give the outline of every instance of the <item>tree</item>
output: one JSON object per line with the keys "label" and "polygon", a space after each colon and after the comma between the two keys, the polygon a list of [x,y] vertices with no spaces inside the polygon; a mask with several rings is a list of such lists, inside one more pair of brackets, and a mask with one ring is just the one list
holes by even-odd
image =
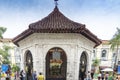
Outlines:
{"label": "tree", "polygon": [[15,65],[14,66],[13,64],[12,69],[13,72],[20,71],[20,70],[19,66]]}
{"label": "tree", "polygon": [[[10,63],[9,58],[10,55],[8,53],[11,48],[10,46],[4,45],[0,48],[0,54],[2,57],[2,59],[0,59],[1,60],[3,64],[9,64]],[[4,32],[5,33],[7,29],[4,27],[0,27],[0,39],[4,38],[3,37]],[[4,44],[4,43],[3,42],[3,44]]]}
{"label": "tree", "polygon": [[96,58],[97,59],[93,60],[92,66],[94,67],[95,71],[96,72],[97,72],[99,68],[100,60]]}
{"label": "tree", "polygon": [[2,49],[0,49],[0,55],[2,55],[2,59],[3,57],[2,62],[4,64],[10,64],[9,57],[11,56],[7,53],[9,53],[9,50],[12,48],[10,46],[4,45]]}
{"label": "tree", "polygon": [[115,34],[114,34],[112,39],[110,41],[111,46],[111,50],[116,51],[115,66],[116,65],[117,65],[118,60],[117,62],[119,54],[118,50],[119,52],[120,40],[120,29],[118,27],[117,30]]}
{"label": "tree", "polygon": [[6,32],[7,28],[3,27],[0,27],[0,38],[3,38],[3,34]]}
{"label": "tree", "polygon": [[96,59],[94,60],[92,65],[96,67],[99,66],[100,61],[98,60],[100,59]]}

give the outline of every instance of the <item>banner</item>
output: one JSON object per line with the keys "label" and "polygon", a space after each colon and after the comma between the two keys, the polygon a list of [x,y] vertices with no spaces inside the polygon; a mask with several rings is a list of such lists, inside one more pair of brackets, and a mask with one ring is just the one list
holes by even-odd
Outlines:
{"label": "banner", "polygon": [[6,72],[7,71],[9,67],[8,64],[2,64],[1,68],[2,72]]}
{"label": "banner", "polygon": [[117,73],[120,74],[120,65],[118,65],[118,68]]}

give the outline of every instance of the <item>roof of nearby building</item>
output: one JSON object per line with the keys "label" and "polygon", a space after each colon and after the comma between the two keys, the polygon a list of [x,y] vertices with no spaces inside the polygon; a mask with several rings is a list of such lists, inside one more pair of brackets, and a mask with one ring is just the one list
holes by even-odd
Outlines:
{"label": "roof of nearby building", "polygon": [[109,40],[102,40],[102,44],[108,44],[108,46],[110,42],[109,41]]}
{"label": "roof of nearby building", "polygon": [[0,42],[12,42],[12,39],[10,38],[0,38]]}
{"label": "roof of nearby building", "polygon": [[36,33],[77,33],[81,34],[87,38],[97,44],[94,46],[99,46],[97,45],[101,44],[101,40],[96,37],[98,36],[96,36],[87,29],[84,24],[81,24],[73,21],[64,16],[59,10],[57,6],[54,8],[54,9],[48,16],[37,22],[30,24],[28,29],[23,32],[14,38],[13,41],[16,45],[18,42],[31,34]]}

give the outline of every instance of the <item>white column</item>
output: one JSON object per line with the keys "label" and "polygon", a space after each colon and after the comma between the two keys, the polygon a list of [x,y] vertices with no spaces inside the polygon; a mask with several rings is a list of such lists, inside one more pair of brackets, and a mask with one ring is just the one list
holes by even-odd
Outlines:
{"label": "white column", "polygon": [[20,56],[21,60],[20,65],[21,65],[20,69],[24,69],[24,53],[23,49],[20,49]]}
{"label": "white column", "polygon": [[37,71],[37,67],[36,64],[37,66],[39,62],[37,58],[38,56],[38,44],[35,44],[34,48],[33,59],[33,67],[34,71]]}
{"label": "white column", "polygon": [[80,54],[78,50],[79,50],[78,44],[77,46],[76,44],[75,49],[74,56],[75,54],[74,61],[74,80],[78,80],[79,78],[79,68],[80,58]]}
{"label": "white column", "polygon": [[35,67],[36,65],[37,75],[39,72],[43,72],[43,56],[41,55],[43,55],[42,51],[43,53],[42,49],[42,45],[37,45],[36,48],[36,52],[37,50],[36,55],[36,63]]}

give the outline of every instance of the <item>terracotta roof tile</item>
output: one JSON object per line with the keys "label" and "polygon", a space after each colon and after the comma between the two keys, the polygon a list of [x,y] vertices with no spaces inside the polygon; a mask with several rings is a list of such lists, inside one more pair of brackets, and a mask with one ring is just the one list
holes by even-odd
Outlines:
{"label": "terracotta roof tile", "polygon": [[102,40],[102,44],[108,44],[109,45],[110,44],[109,40]]}
{"label": "terracotta roof tile", "polygon": [[56,29],[60,29],[61,30],[66,29],[64,30],[68,29],[72,29],[72,30],[82,27],[84,27],[84,25],[79,23],[74,22],[66,17],[61,13],[57,7],[58,6],[56,6],[53,11],[53,12],[48,15],[48,16],[37,22],[33,23],[29,25],[29,28],[35,30],[39,30],[43,29],[41,30],[46,29],[54,29],[52,30]]}
{"label": "terracotta roof tile", "polygon": [[57,5],[52,12],[46,17],[39,21],[31,24],[29,25],[29,29],[26,30],[13,39],[13,41],[15,44],[26,37],[33,33],[77,33],[81,34],[92,41],[96,43],[96,45],[97,47],[100,43],[101,45],[101,40],[96,37],[98,36],[96,36],[87,29],[84,24],[81,24],[73,21],[69,19],[62,14],[57,7]]}

